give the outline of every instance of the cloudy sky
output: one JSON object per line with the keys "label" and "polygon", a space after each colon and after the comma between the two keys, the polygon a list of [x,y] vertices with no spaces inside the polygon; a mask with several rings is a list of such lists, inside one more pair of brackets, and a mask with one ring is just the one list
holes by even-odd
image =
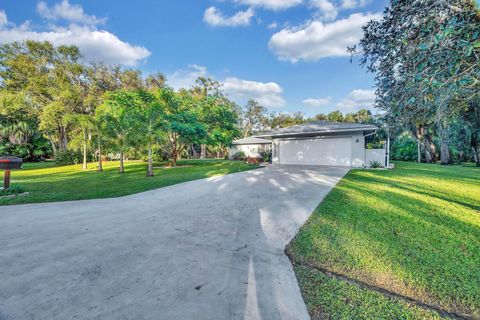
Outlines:
{"label": "cloudy sky", "polygon": [[47,40],[57,44],[76,44],[88,60],[120,64],[141,69],[145,74],[159,71],[167,75],[172,87],[189,87],[197,76],[209,76],[223,83],[225,90],[233,100],[241,104],[252,97],[273,111],[301,111],[308,115],[336,110],[347,112],[355,111],[361,107],[372,107],[374,96],[372,76],[359,67],[356,61],[351,63],[345,47],[355,44],[361,36],[361,25],[380,16],[388,0],[185,0],[165,1],[143,0],[129,1],[99,0],[47,0],[43,1],[25,0],[1,0],[0,5],[0,43],[26,39]]}

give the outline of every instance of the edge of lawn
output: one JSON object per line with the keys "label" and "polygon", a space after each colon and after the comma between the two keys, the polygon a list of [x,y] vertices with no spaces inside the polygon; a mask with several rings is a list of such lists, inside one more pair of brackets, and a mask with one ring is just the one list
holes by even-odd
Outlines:
{"label": "edge of lawn", "polygon": [[[91,197],[76,197],[61,199],[30,199],[30,195],[24,196],[19,196],[12,198],[0,198],[0,207],[5,206],[26,205],[33,204],[50,203],[74,201],[110,199],[125,197],[179,184],[186,183],[193,181],[212,178],[264,168],[264,165],[253,165],[245,163],[246,167],[244,168],[236,168],[230,172],[220,172],[216,173],[204,172],[205,176],[200,176],[176,182],[157,185],[151,185],[145,188],[134,190],[130,192],[122,192],[121,194],[109,195],[103,195]],[[210,162],[215,163],[220,163],[224,161],[231,161],[233,160],[215,159],[185,159],[178,162],[186,162],[197,161],[206,163]],[[27,170],[49,169],[65,167],[80,166],[79,164],[75,165],[54,165],[31,169]],[[170,170],[172,169],[167,167],[157,168],[168,163],[166,162],[160,162],[158,163],[154,163],[155,170],[162,169],[166,169]],[[75,172],[78,174],[86,173],[87,174],[94,172],[90,170],[88,171],[81,171]],[[127,165],[130,161],[126,161],[126,171],[123,175],[128,175]],[[16,181],[15,185],[21,185],[21,182]],[[145,170],[145,179],[150,179],[151,177],[146,177],[146,168]],[[133,161],[130,163],[141,163],[138,161]],[[107,173],[109,170],[104,170],[103,174]],[[180,165],[177,169],[183,169]],[[28,188],[26,188],[25,192],[29,192]],[[88,164],[95,164],[94,161]],[[115,170],[110,170],[113,174]],[[158,177],[156,174],[153,178]],[[201,167],[202,165],[197,166]]]}
{"label": "edge of lawn", "polygon": [[[312,319],[332,319],[343,318],[368,319],[372,318],[433,319],[447,318],[460,319],[468,319],[463,315],[441,309],[411,297],[404,296],[384,288],[369,284],[357,279],[312,265],[308,261],[295,256],[292,246],[304,227],[309,223],[309,219],[285,248],[284,252],[288,257],[293,267],[302,296]],[[337,186],[334,186],[313,212],[312,217],[329,195]],[[362,314],[365,310],[368,314]],[[321,287],[326,288],[324,292]]]}

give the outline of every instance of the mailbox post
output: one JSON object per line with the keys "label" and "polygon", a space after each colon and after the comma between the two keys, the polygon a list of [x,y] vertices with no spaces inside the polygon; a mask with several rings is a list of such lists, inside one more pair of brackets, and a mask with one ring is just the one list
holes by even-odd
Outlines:
{"label": "mailbox post", "polygon": [[10,182],[11,170],[21,169],[22,164],[23,162],[22,158],[20,158],[12,156],[8,156],[4,157],[0,157],[0,170],[5,170],[4,175],[3,188],[7,190],[10,186]]}

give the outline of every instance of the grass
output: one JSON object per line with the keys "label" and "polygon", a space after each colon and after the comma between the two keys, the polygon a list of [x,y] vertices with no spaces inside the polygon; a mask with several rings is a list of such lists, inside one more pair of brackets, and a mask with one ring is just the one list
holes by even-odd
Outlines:
{"label": "grass", "polygon": [[309,309],[313,319],[323,319],[327,318],[344,319],[440,319],[439,315],[434,312],[430,312],[415,306],[390,298],[386,297],[380,293],[363,288],[357,286],[344,281],[329,277],[320,272],[307,267],[295,266],[295,271],[299,280],[303,284],[302,288],[303,294],[306,299],[307,308]]}
{"label": "grass", "polygon": [[[480,169],[472,166],[446,166],[398,162],[394,170],[383,171],[363,170],[351,170],[325,199],[286,250],[295,264],[312,266],[346,276],[352,279],[408,297],[448,312],[480,320]],[[302,291],[313,317],[322,309],[330,318],[375,318],[380,314],[390,315],[389,311],[396,310],[397,316],[386,316],[382,318],[425,318],[413,308],[401,302],[385,298],[371,299],[372,290],[335,285],[323,275],[313,275],[297,268],[297,273]],[[353,300],[356,307],[340,303],[341,299]],[[326,285],[312,286],[311,279],[316,279]],[[341,294],[335,298],[339,289]]]}
{"label": "grass", "polygon": [[159,166],[154,169],[155,177],[146,177],[146,163],[138,161],[125,162],[125,174],[118,173],[119,162],[104,162],[104,172],[96,172],[96,163],[89,164],[89,170],[81,171],[81,165],[57,166],[53,162],[37,163],[25,163],[22,170],[12,171],[12,185],[21,186],[24,191],[29,192],[30,196],[11,199],[0,199],[0,205],[47,202],[103,198],[123,196],[188,181],[248,170],[256,167],[239,161],[219,160],[180,160],[177,168],[162,168],[160,163],[154,165]]}

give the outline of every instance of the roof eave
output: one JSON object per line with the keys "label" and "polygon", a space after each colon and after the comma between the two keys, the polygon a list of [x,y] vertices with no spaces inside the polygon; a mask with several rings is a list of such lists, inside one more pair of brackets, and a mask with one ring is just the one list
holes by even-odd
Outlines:
{"label": "roof eave", "polygon": [[300,136],[308,136],[317,135],[328,133],[339,133],[350,132],[369,131],[373,131],[378,130],[378,127],[374,126],[370,126],[372,127],[358,128],[347,129],[325,130],[310,131],[304,132],[292,132],[267,134],[257,135],[255,136],[260,138],[267,137],[273,138],[276,137]]}

